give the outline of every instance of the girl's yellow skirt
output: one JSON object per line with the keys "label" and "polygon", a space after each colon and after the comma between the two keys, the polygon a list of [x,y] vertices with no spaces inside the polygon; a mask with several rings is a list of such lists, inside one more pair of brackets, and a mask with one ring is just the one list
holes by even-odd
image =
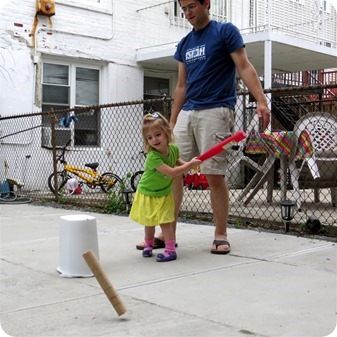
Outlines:
{"label": "girl's yellow skirt", "polygon": [[131,210],[129,215],[131,219],[143,225],[148,226],[156,226],[161,224],[170,223],[175,220],[174,213],[175,208],[173,194],[171,193],[166,196],[156,197],[145,195],[141,193],[137,190],[135,194]]}

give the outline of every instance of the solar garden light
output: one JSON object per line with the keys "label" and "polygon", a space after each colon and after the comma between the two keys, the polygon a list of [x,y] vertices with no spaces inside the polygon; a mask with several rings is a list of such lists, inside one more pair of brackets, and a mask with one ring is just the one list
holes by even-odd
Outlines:
{"label": "solar garden light", "polygon": [[294,212],[296,203],[294,201],[290,200],[284,200],[280,202],[281,206],[281,213],[282,219],[284,223],[285,227],[285,232],[288,232],[289,230],[289,225],[291,221],[294,217]]}

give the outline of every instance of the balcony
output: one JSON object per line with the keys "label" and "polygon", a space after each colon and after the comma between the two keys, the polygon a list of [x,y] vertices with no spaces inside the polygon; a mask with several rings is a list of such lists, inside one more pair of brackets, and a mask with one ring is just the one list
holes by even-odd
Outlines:
{"label": "balcony", "polygon": [[[211,18],[217,21],[229,21],[235,24],[240,29],[246,44],[246,48],[250,59],[260,75],[263,75],[268,64],[268,55],[271,55],[271,73],[278,73],[317,69],[336,68],[337,44],[337,15],[336,8],[327,1],[300,1],[290,0],[286,3],[275,0],[251,0],[249,8],[244,7],[240,1],[223,1],[219,0],[212,3],[211,11]],[[136,57],[138,62],[146,68],[157,69],[176,70],[176,63],[172,56],[180,39],[190,31],[191,27],[182,15],[176,1],[167,1],[160,4],[137,9],[138,34],[137,38],[138,44]],[[265,42],[272,42],[269,47]]]}

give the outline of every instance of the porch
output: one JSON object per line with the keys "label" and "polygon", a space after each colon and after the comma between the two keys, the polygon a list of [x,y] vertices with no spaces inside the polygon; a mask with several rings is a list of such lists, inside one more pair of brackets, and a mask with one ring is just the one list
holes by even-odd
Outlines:
{"label": "porch", "polygon": [[[211,19],[222,22],[230,21],[239,28],[243,36],[249,58],[259,74],[266,79],[265,88],[271,88],[271,75],[277,73],[286,73],[317,69],[336,68],[337,44],[337,14],[336,9],[330,2],[313,0],[307,1],[291,1],[284,3],[276,0],[250,1],[250,7],[245,7],[241,1],[230,1],[220,0],[212,2],[211,11]],[[177,1],[167,1],[156,5],[139,8],[137,12],[139,17],[137,38],[139,42],[136,57],[137,61],[147,69],[155,69],[176,70],[177,66],[173,56],[176,45],[182,37],[190,31],[191,27],[180,11]]]}

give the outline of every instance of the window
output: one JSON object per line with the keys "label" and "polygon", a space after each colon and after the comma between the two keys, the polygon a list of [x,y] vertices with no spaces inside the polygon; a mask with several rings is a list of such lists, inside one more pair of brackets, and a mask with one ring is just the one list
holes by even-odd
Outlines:
{"label": "window", "polygon": [[214,0],[211,4],[210,12],[211,14],[211,18],[214,20],[221,22],[227,21],[227,11],[226,0]]}
{"label": "window", "polygon": [[331,13],[330,7],[331,9],[331,4],[326,0],[324,0],[323,7],[324,11],[328,13]]}
{"label": "window", "polygon": [[184,13],[181,11],[180,6],[178,0],[175,0],[174,3],[174,15],[175,17],[179,17],[183,19],[184,17]]}
{"label": "window", "polygon": [[[42,111],[59,110],[75,107],[76,113],[76,107],[80,107],[99,104],[100,90],[100,69],[76,64],[59,64],[47,62],[43,64],[42,89]],[[75,146],[95,146],[99,145],[99,109],[92,109],[84,114],[82,109],[77,116],[77,121],[70,124],[67,137],[71,137],[72,141]],[[42,116],[42,124],[50,123],[50,116]],[[59,130],[66,127],[61,125],[57,127]],[[58,132],[61,134],[66,134],[66,132]],[[58,117],[65,117],[66,114]]]}
{"label": "window", "polygon": [[[154,77],[144,76],[144,100],[156,99],[170,96],[170,80],[167,78]],[[155,104],[151,103],[144,103],[144,112],[159,111],[167,117],[169,116],[171,109],[169,102],[162,102],[160,101]]]}
{"label": "window", "polygon": [[147,99],[160,98],[164,96],[169,96],[169,79],[153,77],[144,77],[144,99]]}
{"label": "window", "polygon": [[[210,11],[211,17],[212,19],[220,22],[227,21],[227,11],[226,0],[213,0],[211,4]],[[178,0],[175,0],[174,3],[174,9],[173,7],[174,16],[183,19],[185,18],[184,14],[181,9]]]}

